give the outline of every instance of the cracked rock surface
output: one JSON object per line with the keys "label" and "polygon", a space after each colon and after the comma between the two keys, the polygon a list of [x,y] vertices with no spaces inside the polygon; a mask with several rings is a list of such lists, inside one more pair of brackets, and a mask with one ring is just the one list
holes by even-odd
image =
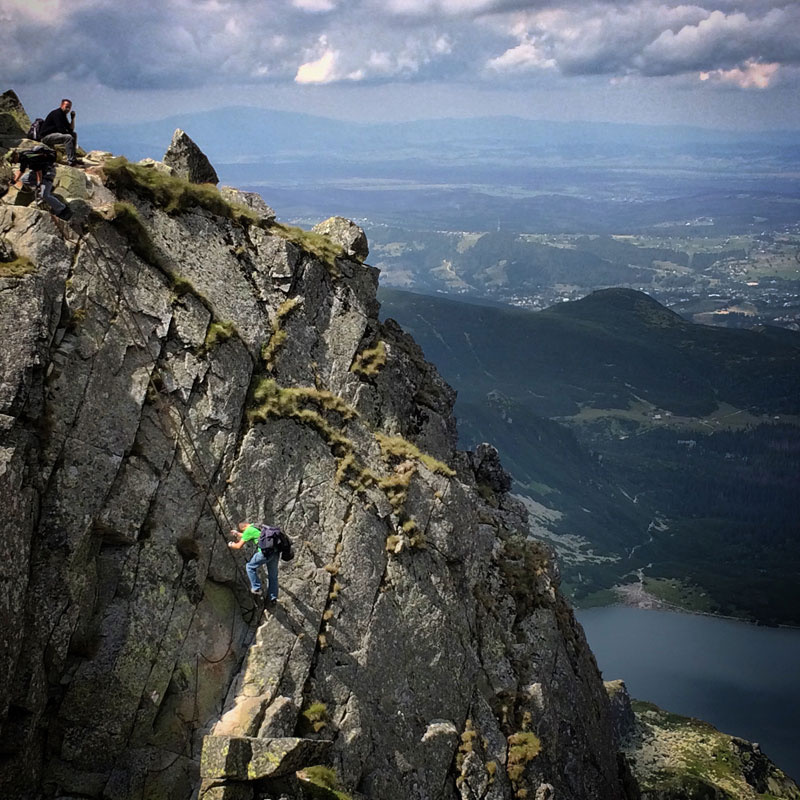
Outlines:
{"label": "cracked rock surface", "polygon": [[[0,459],[0,493],[7,533],[0,542],[0,635],[0,797],[45,798],[252,800],[346,795],[377,800],[506,800],[539,797],[614,800],[629,796],[620,775],[609,701],[582,631],[558,589],[558,572],[547,546],[527,539],[524,507],[507,494],[508,479],[490,446],[473,455],[457,451],[452,391],[396,322],[378,322],[377,271],[361,262],[366,240],[351,255],[275,224],[269,207],[205,186],[197,202],[165,203],[177,180],[158,171],[159,196],[114,178],[109,154],[100,154],[84,178],[66,176],[60,185],[86,206],[82,218],[67,225],[39,208],[0,204]],[[248,553],[227,548],[228,530],[244,519],[281,525],[294,540],[296,558],[280,565],[280,602],[267,608],[252,599],[243,567]]]}
{"label": "cracked rock surface", "polygon": [[[4,344],[0,357],[0,482],[10,536],[2,539],[2,606],[4,625],[0,662],[7,679],[0,687],[0,782],[5,796],[162,797],[268,795],[268,783],[318,760],[332,766],[343,789],[372,799],[506,797],[546,782],[584,798],[617,798],[615,750],[603,687],[581,631],[560,595],[548,551],[523,537],[524,512],[498,482],[491,507],[478,494],[474,459],[457,451],[452,391],[398,325],[378,322],[377,271],[361,262],[367,242],[352,256],[324,256],[273,226],[271,213],[250,203],[243,219],[201,206],[172,210],[107,178],[105,153],[87,175],[64,175],[59,186],[89,207],[81,223],[65,224],[39,208],[0,205],[0,230],[5,250],[30,266],[0,278],[0,320]],[[244,573],[245,554],[227,549],[226,534],[241,518],[280,524],[295,541],[296,558],[280,567],[281,598],[274,609],[252,603]],[[521,730],[539,738],[542,749],[512,781],[505,773],[510,736]],[[369,369],[350,370],[362,352],[382,353]],[[458,757],[467,727],[478,732],[466,760]],[[304,782],[295,778],[286,791],[302,796]],[[209,766],[201,784],[203,741]]]}

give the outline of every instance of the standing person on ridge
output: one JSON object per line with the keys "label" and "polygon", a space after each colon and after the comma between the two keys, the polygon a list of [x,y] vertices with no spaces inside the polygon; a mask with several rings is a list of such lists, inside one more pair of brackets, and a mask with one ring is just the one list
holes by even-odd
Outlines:
{"label": "standing person on ridge", "polygon": [[60,106],[49,113],[42,124],[40,131],[40,141],[48,146],[64,145],[66,153],[67,162],[69,166],[74,166],[79,163],[76,157],[77,135],[75,131],[75,119],[76,113],[72,108],[72,101],[66,98],[61,101]]}
{"label": "standing person on ridge", "polygon": [[[238,530],[231,530],[230,533],[236,541],[229,542],[228,547],[232,549],[240,549],[248,542],[254,542],[256,546],[256,551],[246,564],[246,569],[251,586],[251,594],[258,598],[262,596],[262,585],[258,572],[259,567],[266,565],[268,577],[268,602],[273,603],[278,599],[278,564],[280,557],[280,551],[274,536],[262,537],[262,527],[246,522],[239,522]],[[280,529],[263,526],[265,532],[275,531]],[[271,545],[268,550],[264,546],[265,540]]]}

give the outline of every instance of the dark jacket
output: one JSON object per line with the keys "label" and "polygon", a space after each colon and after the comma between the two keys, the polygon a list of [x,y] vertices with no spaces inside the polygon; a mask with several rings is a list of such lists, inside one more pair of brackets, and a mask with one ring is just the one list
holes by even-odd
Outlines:
{"label": "dark jacket", "polygon": [[45,119],[40,130],[40,138],[53,133],[71,134],[73,132],[67,112],[59,107],[50,112]]}

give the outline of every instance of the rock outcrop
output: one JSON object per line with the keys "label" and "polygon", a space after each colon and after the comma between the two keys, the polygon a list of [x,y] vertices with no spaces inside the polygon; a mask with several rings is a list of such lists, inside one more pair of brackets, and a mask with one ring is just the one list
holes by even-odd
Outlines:
{"label": "rock outcrop", "polygon": [[[38,208],[0,205],[0,485],[6,534],[0,546],[0,664],[0,797],[39,798],[258,800],[262,798],[348,797],[378,800],[557,798],[617,800],[633,796],[618,757],[610,704],[582,631],[558,589],[558,573],[547,546],[526,538],[524,508],[507,494],[507,478],[489,446],[476,456],[457,451],[452,392],[399,325],[378,321],[377,272],[328,237],[282,226],[262,209],[154,169],[102,154],[83,177],[59,182],[83,210],[69,225]],[[243,518],[281,524],[294,539],[296,557],[282,566],[280,602],[267,610],[250,596],[242,553],[226,547],[227,531]]]}
{"label": "rock outcrop", "polygon": [[163,159],[163,163],[172,168],[177,175],[197,184],[209,183],[216,185],[219,181],[216,171],[206,156],[193,140],[180,128],[175,130],[173,137]]}
{"label": "rock outcrop", "polygon": [[369,251],[367,239],[363,229],[351,221],[339,216],[328,219],[314,226],[313,231],[329,238],[341,246],[348,256],[362,263],[368,257]]}
{"label": "rock outcrop", "polygon": [[32,123],[14,90],[9,90],[0,95],[0,145],[5,142],[17,140],[26,135]]}
{"label": "rock outcrop", "polygon": [[[650,703],[634,702],[630,710],[634,722],[622,742],[622,753],[631,770],[643,800],[682,800],[686,798],[712,798],[716,800],[754,800],[779,797],[788,800],[800,800],[800,789],[760,751],[759,745],[722,733],[709,724],[702,721],[669,713]],[[620,700],[623,696],[618,690],[614,692]]]}

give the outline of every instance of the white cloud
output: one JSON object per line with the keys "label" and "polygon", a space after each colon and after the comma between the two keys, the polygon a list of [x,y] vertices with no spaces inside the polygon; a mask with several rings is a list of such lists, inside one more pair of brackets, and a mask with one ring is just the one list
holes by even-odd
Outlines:
{"label": "white cloud", "polygon": [[322,13],[331,11],[336,8],[336,4],[331,0],[292,0],[292,4],[294,7],[304,11],[315,13]]}
{"label": "white cloud", "polygon": [[339,52],[330,48],[326,48],[322,55],[315,60],[304,63],[300,65],[294,79],[296,83],[305,84],[322,84],[329,83],[337,79],[337,66],[339,59]]}
{"label": "white cloud", "polygon": [[55,25],[60,23],[66,10],[60,0],[4,0],[0,6],[0,22],[5,24],[19,20],[30,19],[42,24]]}
{"label": "white cloud", "polygon": [[603,75],[618,82],[629,75],[646,79],[707,75],[701,85],[755,88],[798,79],[792,65],[800,65],[800,3],[787,0],[698,0],[681,3],[658,0],[441,0],[274,0],[267,4],[248,0],[139,0],[135,4],[113,0],[0,0],[0,50],[3,54],[3,73],[8,85],[43,83],[62,73],[69,80],[89,80],[118,89],[168,89],[226,85],[233,81],[272,84],[329,84],[339,82],[440,81],[477,82],[487,86],[518,85],[541,76]]}
{"label": "white cloud", "polygon": [[768,87],[778,73],[779,67],[778,63],[762,64],[748,61],[744,69],[738,68],[727,70],[714,70],[710,72],[701,72],[699,76],[701,81],[716,81],[733,84],[744,89],[764,89]]}
{"label": "white cloud", "polygon": [[453,47],[451,40],[446,36],[441,36],[433,43],[433,50],[436,54],[445,55],[452,53]]}
{"label": "white cloud", "polygon": [[534,69],[552,68],[556,66],[555,59],[545,57],[541,49],[532,39],[525,35],[519,45],[508,49],[501,55],[488,61],[488,67],[499,72],[512,71],[526,71]]}
{"label": "white cloud", "polygon": [[556,67],[564,75],[609,75],[619,79],[631,74],[653,77],[699,73],[740,75],[739,79],[727,78],[723,81],[744,87],[769,85],[771,73],[757,65],[800,63],[800,43],[794,32],[800,30],[800,7],[764,8],[757,14],[756,3],[751,3],[751,16],[735,9],[729,13],[703,5],[676,5],[656,4],[655,0],[641,0],[616,7],[594,4],[582,10],[550,9],[546,11],[524,11],[499,17],[491,23],[503,27],[518,43],[486,61],[490,69],[500,73],[524,72]]}

